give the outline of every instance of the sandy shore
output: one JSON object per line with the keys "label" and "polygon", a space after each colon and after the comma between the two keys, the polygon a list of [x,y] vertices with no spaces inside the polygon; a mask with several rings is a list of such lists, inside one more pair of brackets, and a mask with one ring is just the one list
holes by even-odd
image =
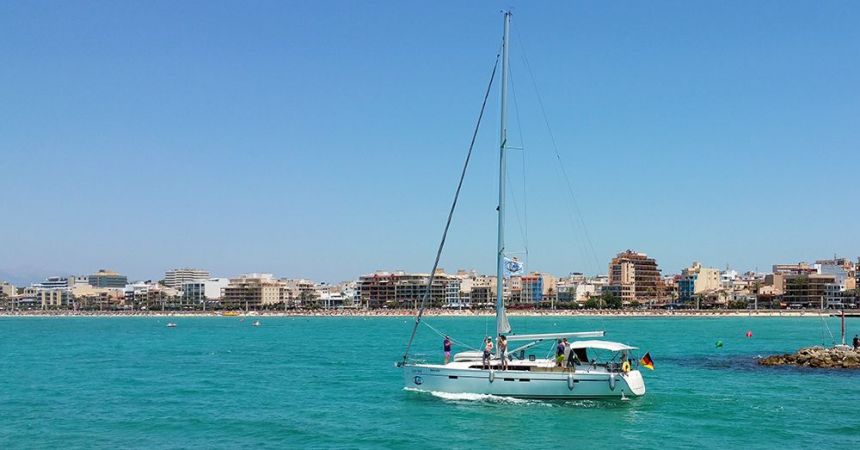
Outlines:
{"label": "sandy shore", "polygon": [[[180,311],[47,311],[40,310],[22,311],[0,311],[0,317],[219,317],[253,316],[260,317],[412,317],[417,313],[413,310],[362,310],[340,309],[333,310],[251,311],[247,313],[242,312]],[[802,310],[545,310],[508,310],[508,316],[546,317],[646,317],[820,317],[836,313],[836,311]],[[493,310],[466,311],[435,309],[427,309],[423,315],[435,317],[481,317],[494,315]],[[860,314],[855,310],[845,314]]]}

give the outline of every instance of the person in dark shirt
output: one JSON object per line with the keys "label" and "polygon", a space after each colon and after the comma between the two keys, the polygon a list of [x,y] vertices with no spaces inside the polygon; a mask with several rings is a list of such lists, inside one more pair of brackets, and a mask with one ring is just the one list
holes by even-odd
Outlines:
{"label": "person in dark shirt", "polygon": [[857,336],[859,335],[855,335],[852,341],[852,342],[854,349],[854,350],[858,350],[860,347],[860,337]]}
{"label": "person in dark shirt", "polygon": [[443,343],[444,357],[444,363],[447,364],[449,363],[451,352],[452,343],[449,337],[445,336]]}

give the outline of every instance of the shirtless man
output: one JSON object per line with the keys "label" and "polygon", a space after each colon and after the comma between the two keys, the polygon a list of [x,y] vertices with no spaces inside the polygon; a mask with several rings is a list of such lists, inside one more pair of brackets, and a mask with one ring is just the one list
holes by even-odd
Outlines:
{"label": "shirtless man", "polygon": [[489,369],[490,367],[491,358],[493,347],[492,339],[489,337],[487,337],[485,343],[485,348],[483,352],[483,364],[485,369]]}
{"label": "shirtless man", "polygon": [[507,370],[508,366],[507,354],[508,346],[507,340],[504,335],[500,335],[497,341],[498,345],[499,353],[502,363],[502,370]]}

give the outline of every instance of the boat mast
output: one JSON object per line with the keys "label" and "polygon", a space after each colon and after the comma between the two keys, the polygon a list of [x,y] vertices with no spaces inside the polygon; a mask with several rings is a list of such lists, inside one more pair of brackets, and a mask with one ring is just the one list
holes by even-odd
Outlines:
{"label": "boat mast", "polygon": [[841,312],[841,344],[843,347],[846,346],[845,335],[845,317],[844,306]]}
{"label": "boat mast", "polygon": [[498,225],[497,264],[496,322],[498,335],[509,331],[505,314],[503,297],[504,291],[504,259],[505,241],[504,236],[506,177],[506,154],[507,126],[506,122],[507,106],[508,67],[509,34],[511,11],[504,11],[504,27],[502,53],[501,93],[500,116],[500,159],[499,182]]}

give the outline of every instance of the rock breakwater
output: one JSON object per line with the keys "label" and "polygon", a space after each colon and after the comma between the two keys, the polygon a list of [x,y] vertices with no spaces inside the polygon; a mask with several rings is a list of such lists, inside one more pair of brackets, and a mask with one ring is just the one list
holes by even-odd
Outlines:
{"label": "rock breakwater", "polygon": [[771,366],[794,365],[792,366],[819,368],[833,368],[860,369],[860,352],[850,349],[815,347],[808,347],[799,350],[793,354],[774,355],[763,358],[758,361],[759,365]]}

